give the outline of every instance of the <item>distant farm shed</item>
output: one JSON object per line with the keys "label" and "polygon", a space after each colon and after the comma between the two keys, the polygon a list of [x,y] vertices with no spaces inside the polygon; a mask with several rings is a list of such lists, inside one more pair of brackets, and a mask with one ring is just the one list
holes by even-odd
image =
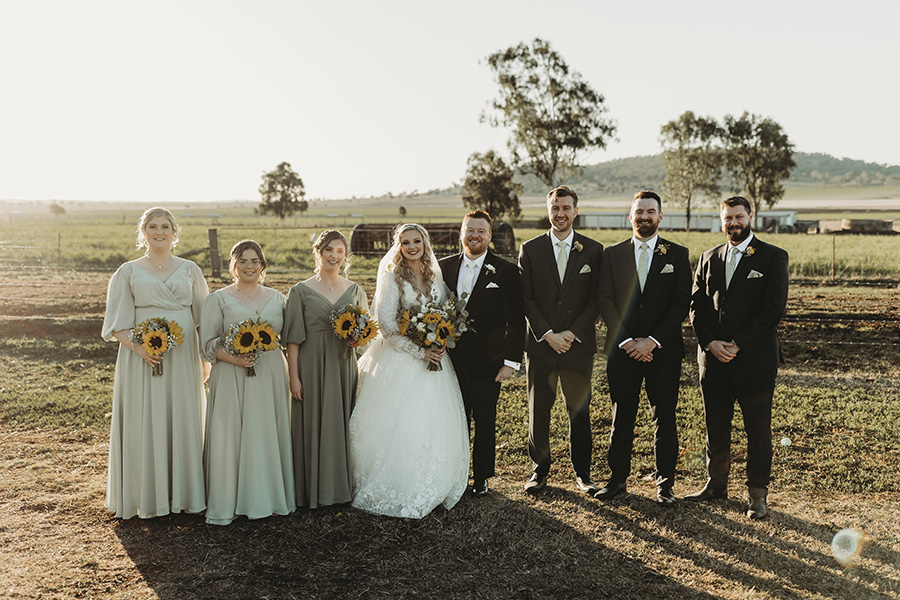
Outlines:
{"label": "distant farm shed", "polygon": [[[365,256],[383,256],[391,246],[393,233],[398,224],[392,223],[366,223],[356,225],[352,230],[350,242],[351,252],[356,255]],[[461,251],[459,242],[460,222],[453,223],[429,223],[424,225],[429,234],[432,246],[437,256],[442,257],[457,253]],[[492,241],[491,245],[494,252],[503,255],[511,256],[516,254],[515,237],[512,226],[505,222],[495,222],[493,228]]]}

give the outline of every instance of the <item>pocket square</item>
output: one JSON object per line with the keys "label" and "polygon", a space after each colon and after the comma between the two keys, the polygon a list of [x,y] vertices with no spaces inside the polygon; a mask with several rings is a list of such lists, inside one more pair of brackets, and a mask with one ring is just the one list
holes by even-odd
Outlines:
{"label": "pocket square", "polygon": [[591,271],[591,269],[589,265],[584,265],[579,272],[579,274],[590,273]]}
{"label": "pocket square", "polygon": [[666,264],[662,269],[660,272],[661,274],[674,273],[674,266],[671,264]]}
{"label": "pocket square", "polygon": [[489,282],[486,287],[486,289],[499,289],[500,286],[493,282]]}
{"label": "pocket square", "polygon": [[762,273],[752,269],[748,275],[747,279],[763,278],[764,276]]}

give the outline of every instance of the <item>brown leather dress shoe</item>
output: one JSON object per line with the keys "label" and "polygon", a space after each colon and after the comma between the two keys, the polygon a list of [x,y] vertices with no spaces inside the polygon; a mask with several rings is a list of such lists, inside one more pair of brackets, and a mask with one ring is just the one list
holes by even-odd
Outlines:
{"label": "brown leather dress shoe", "polygon": [[657,503],[663,506],[674,506],[676,501],[674,493],[672,487],[659,487],[657,495]]}
{"label": "brown leather dress shoe", "polygon": [[597,493],[598,489],[596,485],[592,481],[589,476],[586,475],[582,476],[576,476],[576,487],[582,492],[592,496]]}
{"label": "brown leather dress shoe", "polygon": [[688,501],[701,502],[709,501],[717,499],[723,499],[728,497],[727,492],[727,488],[717,488],[709,482],[707,482],[703,489],[695,493],[684,496],[684,500]]}
{"label": "brown leather dress shoe", "polygon": [[749,503],[746,514],[752,520],[762,520],[768,515],[767,504],[767,488],[749,488]]}
{"label": "brown leather dress shoe", "polygon": [[536,493],[542,490],[546,487],[547,479],[547,475],[540,475],[537,473],[533,473],[530,479],[526,483],[524,487],[525,492],[530,493]]}
{"label": "brown leather dress shoe", "polygon": [[608,500],[627,491],[627,485],[624,483],[615,483],[611,482],[599,490],[593,497],[600,500]]}

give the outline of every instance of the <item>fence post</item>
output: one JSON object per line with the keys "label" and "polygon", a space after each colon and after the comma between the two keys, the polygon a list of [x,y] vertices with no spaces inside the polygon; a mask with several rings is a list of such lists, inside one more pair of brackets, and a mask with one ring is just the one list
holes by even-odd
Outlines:
{"label": "fence post", "polygon": [[832,233],[832,246],[831,269],[831,280],[834,281],[835,279],[835,245],[836,235]]}
{"label": "fence post", "polygon": [[273,249],[274,255],[274,271],[278,272],[278,258],[277,235],[277,228],[273,228],[274,245]]}
{"label": "fence post", "polygon": [[61,251],[61,232],[58,232],[58,246],[57,250],[58,260],[58,266],[61,270],[62,266]]}
{"label": "fence post", "polygon": [[214,277],[219,277],[221,273],[221,259],[219,249],[217,229],[208,229],[208,238],[210,259],[212,275]]}

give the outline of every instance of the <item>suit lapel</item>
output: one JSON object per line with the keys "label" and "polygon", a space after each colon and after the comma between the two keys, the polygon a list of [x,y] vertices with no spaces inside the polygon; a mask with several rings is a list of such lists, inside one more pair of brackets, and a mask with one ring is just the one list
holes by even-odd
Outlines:
{"label": "suit lapel", "polygon": [[582,261],[580,259],[582,253],[576,250],[575,245],[579,243],[580,234],[575,233],[572,242],[572,246],[569,250],[569,254],[566,267],[563,283],[563,285],[578,273],[582,265]]}
{"label": "suit lapel", "polygon": [[545,255],[549,263],[552,275],[551,279],[557,283],[557,288],[562,287],[562,282],[559,281],[557,265],[554,246],[557,240],[550,231],[546,234],[544,246],[545,248]]}
{"label": "suit lapel", "polygon": [[486,288],[488,277],[489,276],[485,273],[489,271],[488,267],[489,265],[493,266],[492,253],[488,250],[476,280],[473,285],[472,294],[472,298],[479,296],[479,290]]}
{"label": "suit lapel", "polygon": [[660,251],[661,246],[666,245],[666,241],[662,238],[658,236],[655,250],[651,253],[647,279],[644,288],[645,292],[654,280],[655,281],[666,262],[666,258]]}

